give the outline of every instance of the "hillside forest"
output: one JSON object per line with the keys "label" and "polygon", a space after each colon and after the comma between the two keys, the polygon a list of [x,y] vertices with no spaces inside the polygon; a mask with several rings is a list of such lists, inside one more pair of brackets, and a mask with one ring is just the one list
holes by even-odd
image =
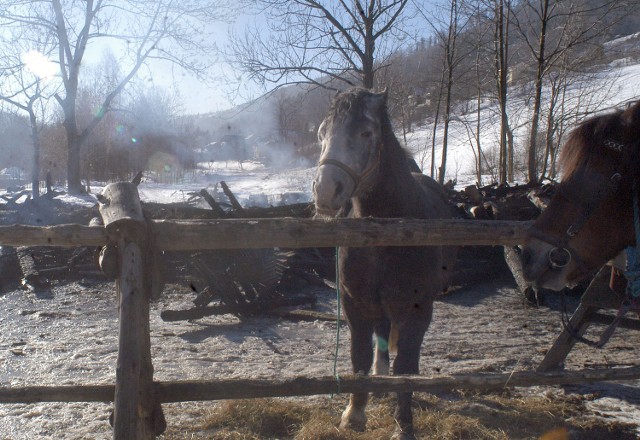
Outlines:
{"label": "hillside forest", "polygon": [[[235,2],[184,2],[129,0],[126,12],[112,0],[64,1],[0,0],[0,41],[2,81],[0,85],[0,188],[10,180],[30,183],[35,198],[45,177],[75,193],[84,192],[90,183],[128,180],[141,170],[152,180],[178,182],[205,161],[260,161],[271,167],[313,166],[319,152],[315,134],[336,91],[355,85],[388,92],[388,106],[398,137],[404,141],[415,130],[427,131],[429,142],[413,152],[424,172],[443,182],[454,177],[446,174],[452,124],[464,127],[477,183],[537,182],[558,177],[557,155],[570,128],[586,117],[608,109],[615,100],[601,75],[624,65],[637,64],[640,57],[639,0],[443,0],[428,2],[401,0],[339,2],[262,0]],[[147,77],[157,59],[196,75],[204,83],[226,88],[242,102],[225,111],[193,114],[177,90],[156,85]],[[216,36],[194,31],[194,23],[207,25],[242,18],[221,43]],[[204,53],[216,54],[216,62],[225,63],[231,75],[212,79],[206,74],[211,65],[199,65]],[[24,56],[35,51],[52,61],[53,73],[46,76],[31,69]],[[127,43],[106,48],[93,42],[103,38]],[[523,107],[528,111],[525,123],[509,116]],[[251,85],[255,97],[244,100],[240,91]],[[527,136],[513,136],[516,129]]]}

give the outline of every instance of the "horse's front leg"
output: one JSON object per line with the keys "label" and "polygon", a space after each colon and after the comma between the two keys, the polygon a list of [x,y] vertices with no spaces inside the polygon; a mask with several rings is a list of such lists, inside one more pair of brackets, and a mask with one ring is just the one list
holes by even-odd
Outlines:
{"label": "horse's front leg", "polygon": [[390,371],[389,346],[389,342],[391,327],[390,321],[385,317],[374,326],[375,337],[375,352],[373,366],[373,375],[388,375]]}
{"label": "horse's front leg", "polygon": [[[356,309],[347,298],[343,301],[345,314],[350,328],[351,336],[351,353],[352,369],[355,374],[369,374],[373,361],[373,347],[372,343],[373,327],[372,323],[362,318]],[[366,426],[367,420],[365,410],[368,400],[368,393],[351,393],[349,404],[342,415],[340,428],[346,428],[358,431],[364,431]]]}
{"label": "horse's front leg", "polygon": [[[417,313],[412,313],[402,321],[395,323],[398,333],[397,354],[393,364],[393,375],[410,374],[414,375],[419,373],[419,361],[422,342],[429,325],[431,319],[433,307],[431,301],[415,305]],[[394,415],[397,426],[393,440],[414,440],[415,438],[411,408],[412,392],[398,392],[397,397],[397,407]]]}

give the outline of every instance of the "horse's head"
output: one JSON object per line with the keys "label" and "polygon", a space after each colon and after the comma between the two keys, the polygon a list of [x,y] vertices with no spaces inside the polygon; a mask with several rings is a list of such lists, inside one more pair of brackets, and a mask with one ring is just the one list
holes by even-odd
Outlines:
{"label": "horse's head", "polygon": [[322,148],[316,177],[313,183],[313,193],[317,213],[321,215],[334,216],[342,208],[346,206],[352,197],[365,193],[372,185],[378,172],[382,143],[382,118],[385,113],[387,97],[386,92],[377,94],[364,89],[357,88],[338,94],[334,99],[329,114],[324,120],[318,130],[318,135]]}
{"label": "horse's head", "polygon": [[536,221],[526,238],[522,253],[524,277],[542,287],[559,290],[565,286],[572,285],[591,274],[629,245],[635,243],[633,223],[632,189],[635,181],[640,186],[639,148],[640,140],[640,102],[627,110],[594,117],[584,122],[573,131],[564,147],[559,160],[563,171],[563,178],[549,204]]}

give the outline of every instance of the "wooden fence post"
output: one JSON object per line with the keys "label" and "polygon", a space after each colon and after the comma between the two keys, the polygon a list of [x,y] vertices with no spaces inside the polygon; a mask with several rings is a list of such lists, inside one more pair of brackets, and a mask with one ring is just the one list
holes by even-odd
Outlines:
{"label": "wooden fence post", "polygon": [[116,284],[119,303],[119,341],[113,416],[114,440],[142,440],[151,439],[163,432],[166,425],[160,404],[156,399],[153,383],[153,367],[151,362],[149,316],[149,303],[151,295],[153,274],[153,248],[146,222],[143,216],[136,185],[129,183],[115,183],[107,185],[98,198],[100,202],[100,212],[110,237],[114,238],[117,251],[117,279]]}

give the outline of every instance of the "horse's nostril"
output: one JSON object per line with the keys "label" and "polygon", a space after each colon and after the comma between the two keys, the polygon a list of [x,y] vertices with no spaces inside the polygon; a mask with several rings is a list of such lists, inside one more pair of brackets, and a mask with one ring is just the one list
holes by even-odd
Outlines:
{"label": "horse's nostril", "polygon": [[531,251],[527,248],[522,248],[520,251],[520,256],[523,266],[524,266],[528,265],[531,261]]}
{"label": "horse's nostril", "polygon": [[344,188],[343,184],[340,182],[339,181],[336,185],[334,196],[338,196],[343,192]]}

